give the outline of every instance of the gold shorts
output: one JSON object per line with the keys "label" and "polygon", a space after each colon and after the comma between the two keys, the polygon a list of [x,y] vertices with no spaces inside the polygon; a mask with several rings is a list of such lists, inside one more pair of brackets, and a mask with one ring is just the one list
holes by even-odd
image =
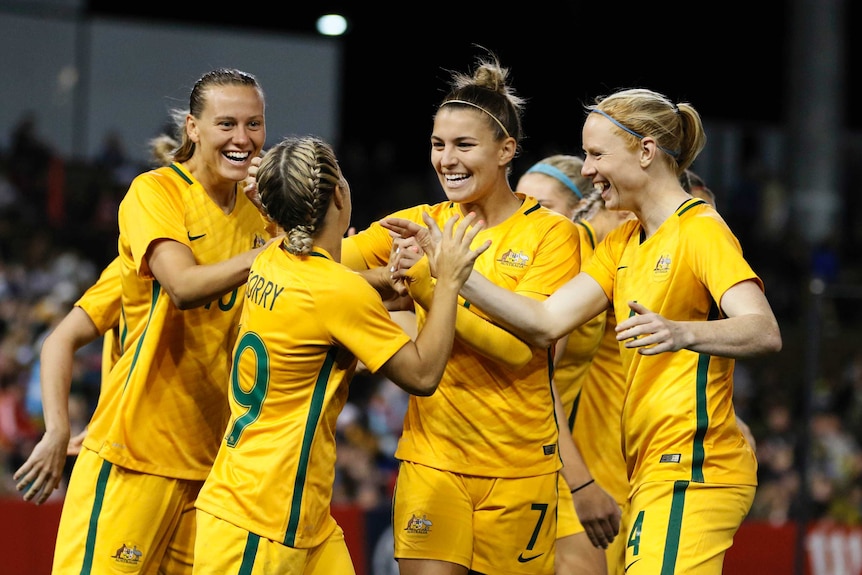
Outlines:
{"label": "gold shorts", "polygon": [[721,575],[725,553],[732,545],[734,536],[751,507],[756,488],[752,486],[698,483],[686,481],[658,481],[641,484],[634,490],[626,520],[626,532],[621,532],[626,544],[625,564],[624,568],[626,575],[653,575],[657,573],[696,573],[700,575]]}
{"label": "gold shorts", "polygon": [[53,560],[53,575],[78,575],[82,573],[154,573],[159,571],[180,575],[190,575],[192,571],[195,531],[195,499],[202,485],[201,481],[179,480],[141,473],[111,464],[89,449],[83,447],[76,459],[62,510]]}
{"label": "gold shorts", "polygon": [[344,537],[343,531],[339,525],[324,542],[314,548],[295,548],[253,534],[244,529],[199,509],[197,515],[198,538],[195,547],[194,575],[223,575],[227,573],[243,573],[249,575],[263,575],[274,573],[285,575],[355,575],[355,570]]}
{"label": "gold shorts", "polygon": [[501,575],[553,575],[556,533],[557,495],[557,473],[530,477],[505,479],[470,476],[443,471],[410,462],[401,462],[393,500],[393,527],[396,559],[429,559],[452,562],[482,573]]}

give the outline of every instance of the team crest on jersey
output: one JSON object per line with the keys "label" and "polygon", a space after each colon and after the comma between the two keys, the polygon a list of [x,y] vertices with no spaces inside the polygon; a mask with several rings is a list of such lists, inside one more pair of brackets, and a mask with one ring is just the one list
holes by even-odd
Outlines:
{"label": "team crest on jersey", "polygon": [[405,529],[406,532],[414,534],[428,534],[433,523],[427,519],[427,515],[423,514],[420,516],[414,513],[409,520]]}
{"label": "team crest on jersey", "polygon": [[671,258],[669,254],[665,254],[660,256],[653,270],[653,276],[655,280],[664,280],[669,276],[671,269]]}
{"label": "team crest on jersey", "polygon": [[503,265],[509,267],[524,268],[528,265],[530,258],[526,254],[509,249],[501,255],[501,256],[497,261]]}
{"label": "team crest on jersey", "polygon": [[252,249],[258,248],[263,246],[264,244],[265,246],[266,241],[262,236],[262,235],[256,233],[253,242]]}
{"label": "team crest on jersey", "polygon": [[112,557],[116,563],[124,565],[133,566],[139,565],[143,554],[136,544],[129,542],[123,542]]}

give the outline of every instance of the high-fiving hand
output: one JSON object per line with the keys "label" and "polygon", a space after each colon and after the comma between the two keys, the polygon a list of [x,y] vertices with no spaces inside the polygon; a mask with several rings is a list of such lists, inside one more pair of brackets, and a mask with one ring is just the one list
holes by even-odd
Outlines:
{"label": "high-fiving hand", "polygon": [[[389,217],[380,220],[380,224],[403,242],[413,241],[412,245],[418,246],[419,251],[413,253],[428,255],[431,272],[434,277],[438,277],[437,262],[437,257],[444,239],[444,233],[439,227],[434,219],[427,212],[422,215],[427,228],[408,219]],[[405,273],[415,262],[408,250],[403,250],[404,254],[397,258],[391,270],[394,279],[403,278]],[[475,220],[475,214],[470,213],[464,219],[464,224],[471,223]],[[490,244],[490,240],[481,249],[483,253]],[[478,222],[474,227],[480,226],[484,229],[484,222]],[[454,216],[447,224],[453,223],[459,216]],[[480,229],[476,229],[470,237],[472,239]],[[451,236],[451,230],[446,230],[445,236]]]}

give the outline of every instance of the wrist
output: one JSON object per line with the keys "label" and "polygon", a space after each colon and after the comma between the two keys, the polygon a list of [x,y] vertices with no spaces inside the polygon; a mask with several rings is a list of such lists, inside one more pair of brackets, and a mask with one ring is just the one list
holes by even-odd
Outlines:
{"label": "wrist", "polygon": [[595,482],[595,479],[591,479],[580,485],[570,489],[570,493],[574,494],[575,493],[587,487]]}

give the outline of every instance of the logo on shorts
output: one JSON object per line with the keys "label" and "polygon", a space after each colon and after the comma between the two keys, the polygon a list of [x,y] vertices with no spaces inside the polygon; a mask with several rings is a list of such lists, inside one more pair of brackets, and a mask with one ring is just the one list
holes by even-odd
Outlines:
{"label": "logo on shorts", "polygon": [[123,543],[112,557],[117,563],[128,565],[137,565],[140,563],[142,556],[142,551],[138,549],[137,545],[133,543]]}
{"label": "logo on shorts", "polygon": [[428,520],[426,515],[424,514],[420,516],[413,514],[410,519],[405,529],[406,532],[414,534],[428,534],[432,525],[432,521]]}
{"label": "logo on shorts", "polygon": [[660,459],[660,463],[680,463],[681,459],[681,454],[676,453],[674,454],[663,454]]}
{"label": "logo on shorts", "polygon": [[549,444],[551,445],[546,445],[542,446],[543,451],[544,455],[554,455],[556,452],[556,445],[554,444]]}
{"label": "logo on shorts", "polygon": [[518,556],[518,562],[521,563],[526,563],[531,561],[537,558],[542,556],[544,553],[539,553],[539,554],[526,557],[524,557],[523,552]]}

